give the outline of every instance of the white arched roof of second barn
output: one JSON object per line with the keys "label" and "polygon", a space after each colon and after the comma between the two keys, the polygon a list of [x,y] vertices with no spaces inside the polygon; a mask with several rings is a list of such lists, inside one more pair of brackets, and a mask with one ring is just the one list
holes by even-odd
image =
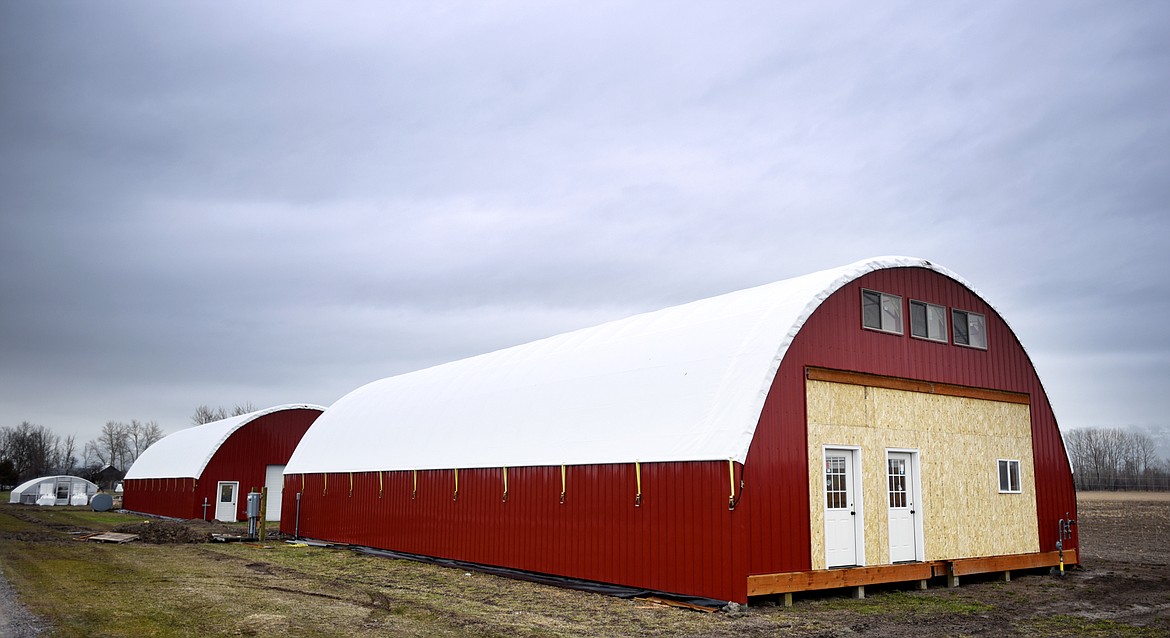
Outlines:
{"label": "white arched roof of second barn", "polygon": [[125,479],[168,478],[199,478],[209,462],[225,441],[237,430],[260,417],[280,411],[298,409],[325,410],[320,406],[305,404],[288,404],[257,411],[177,431],[159,440],[144,451],[127,472]]}
{"label": "white arched roof of second barn", "polygon": [[744,460],[771,384],[789,344],[812,312],[832,293],[866,273],[886,268],[917,267],[932,269],[967,285],[954,274],[925,260],[907,257],[882,257],[644,314],[373,382],[342,397],[312,424],[286,466],[285,474],[360,471],[714,460]]}

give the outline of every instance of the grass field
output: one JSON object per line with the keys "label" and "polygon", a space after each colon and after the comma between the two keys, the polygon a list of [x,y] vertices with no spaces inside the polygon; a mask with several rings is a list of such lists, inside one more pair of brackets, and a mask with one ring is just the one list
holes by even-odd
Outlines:
{"label": "grass field", "polygon": [[1043,572],[1002,582],[993,576],[965,580],[961,588],[933,587],[925,592],[906,587],[868,588],[869,598],[853,601],[845,590],[798,596],[796,606],[787,609],[768,599],[753,599],[745,612],[709,614],[563,589],[408,561],[371,557],[342,549],[298,547],[274,541],[260,547],[236,543],[165,544],[80,542],[72,532],[108,530],[145,519],[127,514],[91,512],[85,509],[0,505],[0,567],[24,603],[50,626],[45,635],[55,637],[192,636],[770,636],[778,634],[820,636],[888,635],[1105,636],[1170,636],[1170,566],[1125,548],[1125,539],[1170,538],[1170,498],[1136,499],[1127,494],[1116,497],[1093,495],[1082,500],[1079,526],[1087,567],[1060,580]]}

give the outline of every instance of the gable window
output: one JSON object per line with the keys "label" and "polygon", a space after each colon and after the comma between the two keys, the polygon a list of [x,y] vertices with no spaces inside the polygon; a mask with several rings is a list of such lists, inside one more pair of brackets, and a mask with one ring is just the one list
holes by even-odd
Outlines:
{"label": "gable window", "polygon": [[953,334],[954,344],[983,349],[987,349],[987,339],[985,321],[985,317],[981,314],[954,309],[952,313]]}
{"label": "gable window", "polygon": [[862,289],[862,306],[863,326],[866,328],[899,334],[903,333],[902,322],[902,300],[900,296]]}
{"label": "gable window", "polygon": [[1021,493],[1020,480],[1019,460],[1011,460],[999,459],[998,463],[999,493]]}
{"label": "gable window", "polygon": [[945,307],[919,301],[911,300],[909,303],[911,323],[911,336],[942,342],[947,342],[947,334],[946,311]]}

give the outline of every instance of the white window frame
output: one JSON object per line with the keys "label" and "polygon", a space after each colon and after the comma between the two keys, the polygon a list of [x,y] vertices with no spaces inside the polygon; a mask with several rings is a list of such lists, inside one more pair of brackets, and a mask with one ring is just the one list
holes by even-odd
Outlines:
{"label": "white window frame", "polygon": [[[944,306],[923,301],[910,299],[909,303],[910,317],[910,335],[914,338],[944,343],[948,343],[949,323],[947,316],[947,308]],[[914,334],[914,310],[915,306],[920,306],[924,308],[926,313],[925,326],[927,334],[923,335]],[[933,309],[937,311],[942,320],[942,333],[934,336],[930,335],[931,320],[931,310]]]}
{"label": "white window frame", "polygon": [[[862,311],[862,325],[864,329],[887,333],[900,335],[904,334],[904,317],[902,297],[900,296],[869,289],[861,289]],[[878,295],[878,302],[880,327],[871,326],[866,324],[865,309],[867,293]],[[896,303],[897,311],[897,326],[888,325],[886,320],[887,316],[886,308]]]}
{"label": "white window frame", "polygon": [[[1020,466],[1020,461],[1016,459],[997,459],[997,480],[999,484],[999,493],[1008,494],[1015,494],[1022,493],[1022,480]],[[1007,485],[1005,490],[1004,480],[1005,476],[1004,471],[1005,466],[1007,469]],[[1015,489],[1012,489],[1012,471],[1014,467]]]}
{"label": "white window frame", "polygon": [[[954,308],[951,310],[952,322],[952,332],[954,344],[958,346],[984,350],[988,350],[987,339],[987,327],[986,316],[980,313],[978,313]],[[978,317],[982,330],[974,332],[982,338],[982,343],[975,343],[972,338],[971,321],[971,317]],[[960,314],[962,317],[962,325],[966,334],[967,344],[958,340],[958,330],[960,326]]]}

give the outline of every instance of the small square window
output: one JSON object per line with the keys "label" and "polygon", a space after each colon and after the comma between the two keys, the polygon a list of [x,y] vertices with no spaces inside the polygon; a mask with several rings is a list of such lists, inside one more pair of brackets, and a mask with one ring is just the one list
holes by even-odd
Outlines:
{"label": "small square window", "polygon": [[902,300],[900,296],[862,289],[862,307],[863,327],[890,333],[902,334]]}
{"label": "small square window", "polygon": [[919,301],[910,300],[911,336],[942,342],[947,342],[946,307]]}
{"label": "small square window", "polygon": [[981,314],[956,309],[952,311],[953,336],[954,344],[983,349],[987,349],[987,341],[985,317]]}
{"label": "small square window", "polygon": [[1021,493],[1020,480],[1019,460],[1009,460],[999,459],[998,463],[999,493]]}

